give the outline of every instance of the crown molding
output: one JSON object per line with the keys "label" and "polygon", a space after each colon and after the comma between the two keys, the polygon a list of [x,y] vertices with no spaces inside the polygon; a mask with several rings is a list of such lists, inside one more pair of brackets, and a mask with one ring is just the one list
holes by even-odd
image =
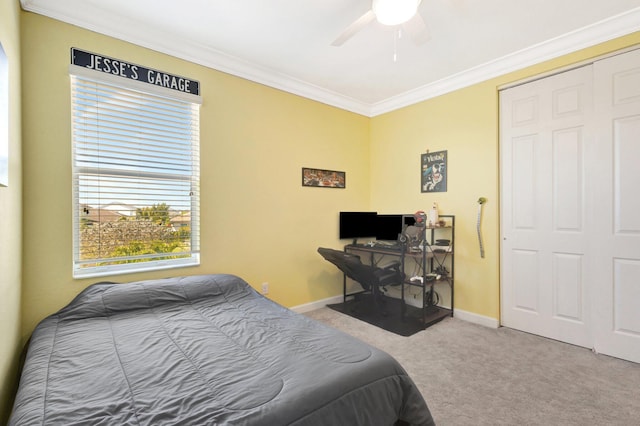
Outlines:
{"label": "crown molding", "polygon": [[638,31],[640,31],[640,7],[624,13],[527,48],[423,86],[371,105],[370,117],[383,114],[463,88],[567,54]]}
{"label": "crown molding", "polygon": [[110,17],[102,15],[98,23],[89,12],[75,11],[74,17],[56,10],[37,6],[30,0],[20,0],[23,9],[163,53],[248,80],[361,115],[372,117],[402,108],[511,72],[625,35],[640,31],[640,7],[588,26],[464,71],[374,104],[366,103],[300,80],[268,68],[257,65],[243,59],[195,43],[168,37],[163,33],[147,27],[141,26],[139,22],[128,22],[119,17]]}
{"label": "crown molding", "polygon": [[362,115],[369,116],[372,107],[368,104],[287,75],[211,49],[195,47],[190,53],[182,46],[181,50],[182,58],[201,65],[245,79],[309,99],[342,109]]}
{"label": "crown molding", "polygon": [[98,33],[102,34],[181,59],[293,94],[365,116],[369,116],[371,108],[369,104],[303,81],[265,67],[260,66],[240,58],[218,51],[197,43],[169,37],[164,33],[142,25],[138,22],[129,22],[119,17],[101,15],[97,23],[95,18],[88,10],[85,12],[76,10],[74,16],[63,13],[51,8],[37,6],[32,0],[21,0],[21,5],[24,10],[42,15]]}

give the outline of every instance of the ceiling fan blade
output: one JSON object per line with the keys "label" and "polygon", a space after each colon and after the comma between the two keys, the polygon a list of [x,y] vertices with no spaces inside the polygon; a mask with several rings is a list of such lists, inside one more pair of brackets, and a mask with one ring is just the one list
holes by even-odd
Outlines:
{"label": "ceiling fan blade", "polygon": [[340,46],[350,39],[353,35],[359,31],[374,20],[375,20],[375,15],[371,9],[363,15],[346,28],[331,44],[333,46]]}
{"label": "ceiling fan blade", "polygon": [[421,45],[427,42],[431,38],[429,29],[428,28],[420,13],[416,13],[410,20],[402,24],[403,29],[409,34],[413,41],[417,45]]}

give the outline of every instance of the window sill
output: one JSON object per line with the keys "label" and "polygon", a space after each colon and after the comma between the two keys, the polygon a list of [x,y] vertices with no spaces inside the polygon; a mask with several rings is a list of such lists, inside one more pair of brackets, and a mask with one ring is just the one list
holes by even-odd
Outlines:
{"label": "window sill", "polygon": [[158,261],[135,263],[123,265],[118,265],[77,269],[74,268],[73,275],[73,279],[80,279],[101,277],[128,274],[163,270],[187,267],[200,266],[200,259],[198,255],[194,255],[193,257],[186,259],[166,261]]}

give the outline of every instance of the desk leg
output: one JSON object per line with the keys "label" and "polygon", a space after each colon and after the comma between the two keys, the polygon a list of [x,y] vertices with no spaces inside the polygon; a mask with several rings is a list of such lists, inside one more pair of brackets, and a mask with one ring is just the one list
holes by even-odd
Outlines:
{"label": "desk leg", "polygon": [[405,286],[404,281],[401,285],[401,320],[405,322],[406,311],[405,292]]}
{"label": "desk leg", "polygon": [[401,286],[401,321],[404,322],[406,317],[406,313],[405,290],[405,282],[404,284],[405,276],[405,252],[406,248],[403,249],[400,262],[401,262],[400,268],[402,281]]}
{"label": "desk leg", "polygon": [[347,279],[346,275],[343,274],[343,307],[346,303],[346,299],[347,295],[346,291],[347,287],[346,285]]}

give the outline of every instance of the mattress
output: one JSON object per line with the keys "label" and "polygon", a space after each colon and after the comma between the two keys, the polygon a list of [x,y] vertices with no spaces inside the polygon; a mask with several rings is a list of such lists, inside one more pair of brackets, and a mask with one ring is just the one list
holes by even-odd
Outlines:
{"label": "mattress", "polygon": [[123,284],[100,283],[89,286],[67,306],[42,321],[33,332],[9,425],[241,425],[391,425],[399,421],[417,425],[434,425],[428,406],[414,383],[397,361],[389,355],[346,334],[282,307],[259,294],[241,278],[233,275],[219,274],[142,281]]}

